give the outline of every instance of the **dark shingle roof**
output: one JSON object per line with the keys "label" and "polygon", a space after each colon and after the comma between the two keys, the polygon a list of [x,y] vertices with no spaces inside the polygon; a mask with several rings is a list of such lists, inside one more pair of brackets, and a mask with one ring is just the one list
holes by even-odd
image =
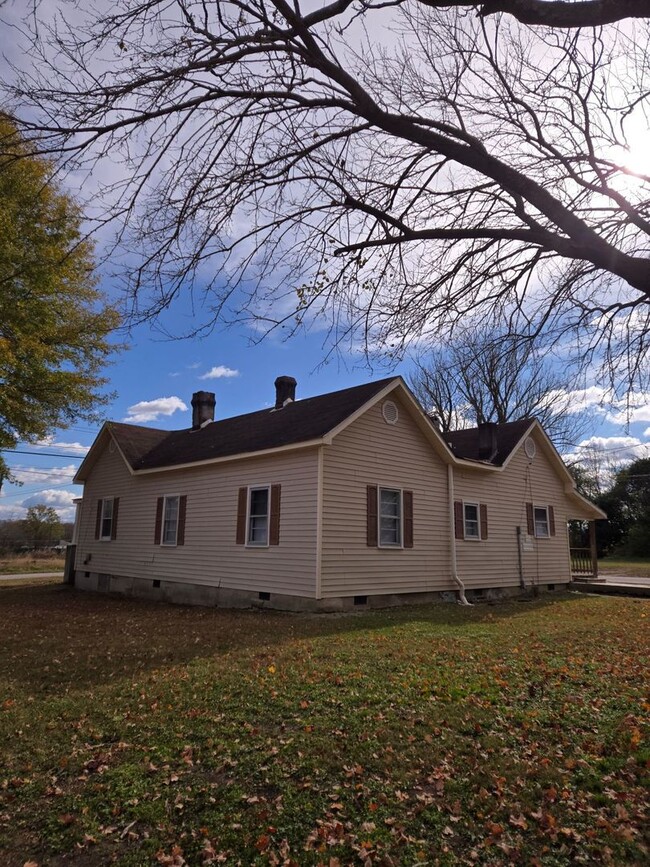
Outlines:
{"label": "dark shingle roof", "polygon": [[[494,458],[490,463],[500,466],[505,462],[512,451],[534,420],[529,418],[505,423],[497,424],[495,428],[497,452]],[[479,428],[469,428],[440,434],[450,447],[455,457],[473,460],[479,460]]]}
{"label": "dark shingle roof", "polygon": [[268,409],[213,422],[198,430],[166,431],[113,422],[110,429],[133,470],[164,468],[246,453],[252,453],[322,438],[397,378],[391,377],[363,385],[296,401],[279,410]]}

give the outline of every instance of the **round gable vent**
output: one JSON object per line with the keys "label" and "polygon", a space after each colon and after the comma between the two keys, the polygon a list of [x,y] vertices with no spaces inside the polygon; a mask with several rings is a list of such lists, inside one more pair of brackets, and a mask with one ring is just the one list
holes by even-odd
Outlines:
{"label": "round gable vent", "polygon": [[386,400],[382,406],[382,414],[386,423],[393,425],[397,423],[399,416],[399,411],[397,406],[392,400]]}
{"label": "round gable vent", "polygon": [[531,460],[535,457],[536,453],[536,445],[534,440],[529,436],[525,441],[524,445],[524,449],[527,456]]}

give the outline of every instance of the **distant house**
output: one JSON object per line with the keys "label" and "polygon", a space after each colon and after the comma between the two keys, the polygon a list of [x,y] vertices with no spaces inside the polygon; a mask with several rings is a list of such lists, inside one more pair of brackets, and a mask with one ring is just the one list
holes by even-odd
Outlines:
{"label": "distant house", "polygon": [[277,378],[275,407],[214,422],[215,395],[203,391],[193,395],[193,428],[172,432],[118,423],[105,423],[74,479],[85,485],[77,516],[74,579],[77,587],[200,604],[231,606],[258,604],[287,609],[337,610],[360,605],[400,604],[434,599],[514,594],[525,588],[551,589],[571,581],[567,521],[572,518],[592,521],[605,515],[576,491],[571,475],[537,421],[524,420],[441,435],[399,376],[297,401],[294,378]]}

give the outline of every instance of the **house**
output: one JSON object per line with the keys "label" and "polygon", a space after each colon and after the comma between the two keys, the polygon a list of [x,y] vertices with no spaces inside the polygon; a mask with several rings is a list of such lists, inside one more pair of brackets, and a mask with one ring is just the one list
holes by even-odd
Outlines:
{"label": "house", "polygon": [[192,429],[166,431],[119,423],[105,424],[74,478],[85,487],[77,513],[73,575],[76,587],[223,607],[259,604],[293,610],[339,610],[358,605],[380,605],[517,593],[530,588],[552,589],[571,581],[567,520],[604,518],[601,511],[577,492],[572,477],[538,422],[529,419],[441,435],[399,376],[296,401],[296,379],[278,376],[274,407],[228,419],[214,420],[215,395],[198,391],[192,399]]}

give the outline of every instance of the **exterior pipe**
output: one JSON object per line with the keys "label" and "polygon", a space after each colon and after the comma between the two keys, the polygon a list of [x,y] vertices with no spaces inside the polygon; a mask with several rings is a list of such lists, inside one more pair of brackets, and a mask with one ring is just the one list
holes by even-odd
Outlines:
{"label": "exterior pipe", "polygon": [[467,606],[472,605],[468,601],[465,594],[465,587],[458,574],[456,550],[454,506],[454,491],[453,468],[451,464],[448,464],[448,496],[449,502],[450,536],[451,570],[452,578],[458,587],[459,604]]}

